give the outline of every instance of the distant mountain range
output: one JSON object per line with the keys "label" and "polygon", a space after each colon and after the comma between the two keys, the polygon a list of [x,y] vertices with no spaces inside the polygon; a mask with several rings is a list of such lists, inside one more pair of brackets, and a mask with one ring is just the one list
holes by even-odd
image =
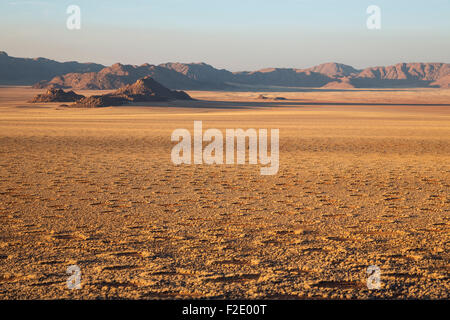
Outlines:
{"label": "distant mountain range", "polygon": [[32,59],[28,58],[17,58],[8,56],[6,52],[0,51],[0,84],[5,85],[30,85],[42,80],[49,80],[56,76],[69,73],[74,73],[97,72],[103,69],[105,66],[99,64],[91,63],[65,62],[63,63],[43,58],[36,58]]}
{"label": "distant mountain range", "polygon": [[240,90],[277,89],[291,87],[319,87],[340,89],[363,88],[409,88],[432,87],[450,88],[450,64],[442,63],[401,63],[391,66],[373,67],[359,70],[348,65],[337,63],[327,63],[305,69],[283,68],[269,68],[255,71],[232,72],[222,69],[217,69],[210,65],[203,63],[166,63],[158,65],[145,64],[140,66],[117,64],[107,67],[99,64],[89,63],[67,62],[62,63],[42,58],[33,59],[9,57],[5,52],[0,52],[0,84],[23,85],[32,85],[36,88],[58,87],[63,88],[86,89],[116,89],[131,84],[144,77],[149,76],[170,89],[201,90]]}

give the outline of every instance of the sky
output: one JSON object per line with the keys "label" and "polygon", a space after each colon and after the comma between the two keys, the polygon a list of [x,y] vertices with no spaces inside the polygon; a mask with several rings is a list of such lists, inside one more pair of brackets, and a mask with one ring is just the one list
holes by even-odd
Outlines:
{"label": "sky", "polygon": [[[450,0],[240,0],[54,0],[0,0],[0,51],[6,51],[10,56],[27,57],[44,57],[61,61],[95,62],[110,65],[117,62],[132,64],[175,62],[203,62],[233,71],[255,70],[270,67],[304,68],[327,62],[340,62],[359,68],[407,62],[450,62]],[[68,5],[79,5],[81,12],[81,30],[69,30],[65,24],[70,15],[66,12]],[[381,11],[381,30],[368,30],[366,23],[370,15],[365,11],[369,5],[377,5]]]}

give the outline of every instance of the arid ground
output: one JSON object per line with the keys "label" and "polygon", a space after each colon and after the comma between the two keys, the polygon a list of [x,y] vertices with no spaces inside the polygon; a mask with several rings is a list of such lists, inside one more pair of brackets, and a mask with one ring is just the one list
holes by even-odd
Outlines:
{"label": "arid ground", "polygon": [[[450,218],[450,89],[344,91],[311,90],[303,92],[266,92],[267,97],[283,96],[286,100],[258,100],[259,92],[189,92],[197,101],[89,109],[62,108],[55,104],[30,104],[25,102],[41,90],[2,87],[0,91],[0,299],[123,298],[151,299],[180,298],[413,298],[448,299],[450,290],[449,272]],[[193,120],[203,120],[203,128],[280,128],[280,170],[275,176],[260,176],[260,165],[174,165],[171,161],[171,132],[178,128],[193,129]],[[82,290],[69,290],[66,284],[69,265],[78,265],[82,273]],[[368,290],[366,268],[376,264],[381,270],[381,290]],[[76,91],[87,96],[96,92]]]}

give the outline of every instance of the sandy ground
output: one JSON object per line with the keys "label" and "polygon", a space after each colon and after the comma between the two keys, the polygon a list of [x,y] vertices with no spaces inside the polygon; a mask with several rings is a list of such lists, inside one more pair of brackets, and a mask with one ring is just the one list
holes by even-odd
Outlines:
{"label": "sandy ground", "polygon": [[[54,104],[32,105],[24,102],[41,90],[22,88],[0,88],[0,299],[119,298],[155,299],[161,298],[449,298],[450,152],[450,90],[378,91],[316,91],[292,93],[266,93],[268,97],[283,96],[283,101],[257,100],[259,93],[211,92],[189,92],[199,101],[94,109],[66,109]],[[173,165],[170,159],[172,131],[177,128],[193,129],[193,120],[203,120],[203,128],[280,128],[280,170],[276,176],[260,176],[260,165]],[[75,264],[81,268],[82,290],[67,289],[67,267]],[[381,268],[381,290],[368,290],[366,270],[372,264]]]}

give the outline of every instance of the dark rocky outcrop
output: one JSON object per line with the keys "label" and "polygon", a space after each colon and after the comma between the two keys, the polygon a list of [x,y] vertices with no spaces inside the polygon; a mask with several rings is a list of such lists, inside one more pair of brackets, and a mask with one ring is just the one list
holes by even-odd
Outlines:
{"label": "dark rocky outcrop", "polygon": [[126,98],[112,95],[113,94],[107,94],[103,95],[96,95],[84,98],[69,106],[69,107],[84,108],[94,108],[112,106],[117,106],[125,104],[129,102]]}
{"label": "dark rocky outcrop", "polygon": [[264,100],[287,100],[286,98],[277,96],[275,97],[268,97],[265,95],[262,94],[258,96],[257,99]]}
{"label": "dark rocky outcrop", "polygon": [[146,77],[136,81],[134,84],[126,86],[114,92],[113,95],[118,96],[125,97],[130,101],[136,102],[155,101],[180,100],[187,100],[191,99],[189,95],[182,91],[171,90],[167,88],[150,77]]}
{"label": "dark rocky outcrop", "polygon": [[84,96],[83,95],[79,95],[72,91],[65,92],[64,90],[57,88],[50,88],[44,94],[40,94],[36,96],[30,101],[31,103],[48,102],[75,102],[79,100],[84,98]]}
{"label": "dark rocky outcrop", "polygon": [[114,106],[123,105],[128,103],[137,102],[170,101],[168,100],[190,100],[192,99],[186,92],[171,90],[165,87],[150,77],[146,77],[136,81],[134,84],[128,85],[111,93],[103,95],[97,95],[85,98],[78,101],[70,107],[94,108],[99,107]]}

